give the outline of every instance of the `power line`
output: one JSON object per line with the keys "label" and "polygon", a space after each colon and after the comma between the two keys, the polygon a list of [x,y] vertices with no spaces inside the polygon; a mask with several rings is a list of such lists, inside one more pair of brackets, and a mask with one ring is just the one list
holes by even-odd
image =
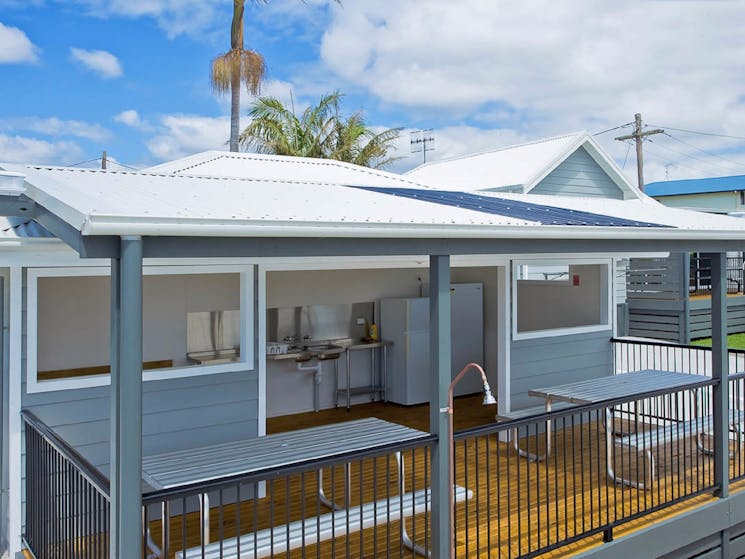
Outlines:
{"label": "power line", "polygon": [[659,127],[675,131],[682,132],[703,135],[741,140],[745,141],[745,137],[729,135],[720,134],[708,132],[696,131],[676,128],[672,127],[664,126]]}
{"label": "power line", "polygon": [[626,154],[624,160],[622,168],[622,170],[625,169],[625,166],[627,162],[628,156],[630,152],[631,146],[632,148],[632,144],[629,140],[629,142],[627,142],[628,145]]}
{"label": "power line", "polygon": [[606,133],[612,131],[627,127],[633,124],[633,122],[628,122],[628,123],[604,130],[603,131],[592,134],[594,136],[598,136]]}
{"label": "power line", "polygon": [[707,155],[718,158],[724,161],[736,165],[740,171],[745,167],[745,163],[732,160],[724,157],[715,153],[707,151],[696,146],[692,144],[669,134],[664,134],[668,137],[690,147]]}
{"label": "power line", "polygon": [[62,166],[69,167],[73,167],[84,164],[89,163],[96,161],[100,161],[101,160],[100,156],[95,158],[91,159],[72,164],[64,165]]}
{"label": "power line", "polygon": [[[674,163],[669,159],[656,155],[661,159],[669,164],[676,166],[685,168],[695,172],[700,172],[700,170],[692,166],[684,164],[679,161]],[[653,146],[651,142],[649,147],[657,148],[658,147],[663,147],[658,144],[654,143]],[[668,150],[671,151],[673,150]]]}
{"label": "power line", "polygon": [[654,142],[650,139],[650,143],[654,143],[655,146],[659,147],[668,151],[699,162],[714,168],[722,168],[721,165],[716,164],[694,156],[688,153],[673,149],[667,146]]}
{"label": "power line", "polygon": [[125,164],[118,162],[119,161],[109,159],[108,162],[111,164],[118,165],[118,166],[133,170],[134,171],[140,171],[141,169]]}

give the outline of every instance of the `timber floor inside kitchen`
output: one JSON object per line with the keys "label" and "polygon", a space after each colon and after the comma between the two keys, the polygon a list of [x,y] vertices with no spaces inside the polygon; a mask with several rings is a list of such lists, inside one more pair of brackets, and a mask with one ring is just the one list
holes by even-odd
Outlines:
{"label": "timber floor inside kitchen", "polygon": [[[678,495],[682,484],[688,489],[710,483],[714,462],[697,452],[691,439],[669,452],[670,461],[661,456],[658,465],[658,478],[649,492],[609,483],[605,470],[604,441],[593,424],[572,427],[556,434],[553,457],[546,462],[535,463],[517,458],[511,447],[491,435],[456,443],[456,483],[474,492],[467,504],[456,505],[456,553],[458,557],[518,557],[547,544],[573,536],[593,523],[637,513]],[[327,511],[317,506],[315,474],[279,479],[266,487],[271,498],[244,502],[239,508],[231,504],[211,512],[211,540],[215,541],[221,532],[225,538],[256,530],[243,527],[253,518],[259,530]],[[343,408],[272,418],[267,421],[267,432],[273,433],[372,416],[427,431],[429,422],[427,405],[408,407],[373,403],[353,406],[349,412]],[[399,522],[392,522],[299,550],[277,553],[283,557],[416,557],[413,553],[400,547]],[[352,463],[350,504],[375,501],[396,491],[389,482],[381,481],[387,468],[396,468],[392,460],[377,458]],[[494,422],[495,406],[481,406],[481,395],[456,399],[454,419],[456,431]],[[404,452],[407,491],[428,487],[431,473],[425,449]],[[175,548],[199,546],[199,513],[188,513],[185,518],[175,516],[170,523],[170,540]],[[713,498],[706,493],[617,527],[613,532],[616,537],[696,506]],[[602,534],[597,534],[542,555],[546,557],[571,555],[602,544]],[[429,534],[424,513],[406,519],[408,531],[415,541],[424,544]],[[332,479],[326,471],[326,493],[335,499],[344,494],[345,476],[340,466]],[[152,521],[149,526],[156,541],[161,539],[160,521]],[[571,461],[565,448],[576,450]]]}

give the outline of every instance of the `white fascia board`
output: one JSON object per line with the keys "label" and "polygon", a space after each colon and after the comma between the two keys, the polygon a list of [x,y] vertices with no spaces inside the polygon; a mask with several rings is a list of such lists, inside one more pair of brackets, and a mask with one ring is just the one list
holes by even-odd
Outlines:
{"label": "white fascia board", "polygon": [[0,195],[9,196],[19,196],[26,193],[25,180],[25,174],[16,172],[6,171],[0,170]]}
{"label": "white fascia board", "polygon": [[286,238],[290,237],[373,238],[385,239],[400,238],[496,239],[599,240],[745,240],[745,229],[686,229],[674,228],[567,226],[541,225],[504,226],[490,225],[420,225],[334,224],[288,221],[275,221],[268,225],[264,222],[252,221],[197,220],[151,221],[101,217],[96,216],[86,220],[82,233],[88,235],[122,236],[127,235],[155,236],[204,237],[267,237]]}

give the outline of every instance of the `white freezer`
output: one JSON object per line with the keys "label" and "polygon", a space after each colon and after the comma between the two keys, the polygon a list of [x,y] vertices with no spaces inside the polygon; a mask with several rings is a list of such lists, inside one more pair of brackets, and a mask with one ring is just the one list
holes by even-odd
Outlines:
{"label": "white freezer", "polygon": [[[430,371],[429,330],[429,297],[383,299],[380,303],[380,337],[395,342],[390,349],[390,364],[388,382],[388,400],[401,404],[408,405],[423,403],[429,401]],[[452,284],[451,316],[452,350],[451,373],[454,377],[466,363],[473,362],[483,365],[483,284]],[[456,387],[455,395],[475,393],[481,391],[481,381],[476,373],[464,378]]]}

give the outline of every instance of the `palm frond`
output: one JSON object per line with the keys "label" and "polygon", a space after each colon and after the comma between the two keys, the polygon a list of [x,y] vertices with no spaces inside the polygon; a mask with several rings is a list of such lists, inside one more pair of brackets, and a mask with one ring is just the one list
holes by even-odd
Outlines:
{"label": "palm frond", "polygon": [[211,83],[213,91],[219,94],[230,93],[232,85],[236,81],[242,82],[251,93],[255,95],[259,92],[261,82],[265,76],[266,68],[263,57],[255,51],[247,50],[231,50],[215,58],[211,64]]}
{"label": "palm frond", "polygon": [[387,155],[400,133],[400,129],[391,129],[376,133],[368,127],[361,112],[357,112],[346,118],[341,113],[341,100],[344,95],[337,91],[321,97],[318,103],[305,109],[299,116],[274,97],[259,97],[254,101],[248,114],[252,120],[240,136],[241,144],[262,153],[334,159],[378,168],[397,159]]}

